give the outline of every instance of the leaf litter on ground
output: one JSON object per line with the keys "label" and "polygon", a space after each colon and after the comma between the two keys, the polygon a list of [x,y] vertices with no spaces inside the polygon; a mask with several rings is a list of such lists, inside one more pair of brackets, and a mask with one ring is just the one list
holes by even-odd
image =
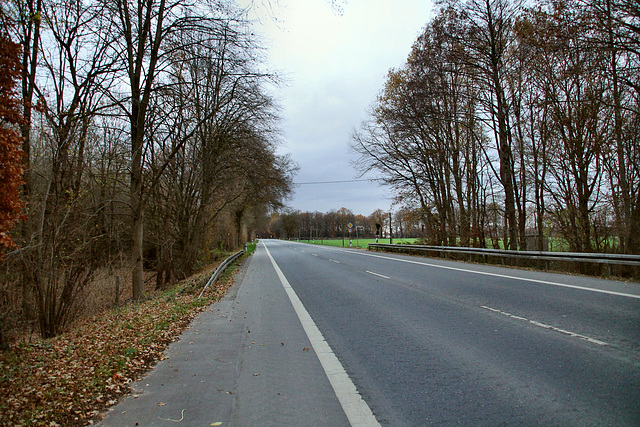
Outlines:
{"label": "leaf litter on ground", "polygon": [[18,344],[0,353],[0,425],[26,426],[85,425],[99,421],[108,407],[115,405],[121,397],[131,392],[129,384],[139,378],[159,360],[167,346],[174,341],[198,314],[224,295],[233,283],[233,276],[225,274],[198,299],[199,292],[214,269],[209,270],[197,274],[162,293],[138,303],[131,303],[108,312],[79,322],[72,330],[52,339]]}

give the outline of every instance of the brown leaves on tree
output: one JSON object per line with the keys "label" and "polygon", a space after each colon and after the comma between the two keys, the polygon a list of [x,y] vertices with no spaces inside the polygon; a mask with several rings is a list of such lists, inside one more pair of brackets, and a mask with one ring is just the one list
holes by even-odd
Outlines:
{"label": "brown leaves on tree", "polygon": [[20,105],[16,92],[16,84],[20,75],[20,45],[12,42],[4,30],[0,28],[0,257],[3,249],[15,246],[8,232],[20,217],[23,203],[20,199],[20,187],[23,183],[22,177],[23,171],[22,159],[21,138],[17,125],[21,122]]}

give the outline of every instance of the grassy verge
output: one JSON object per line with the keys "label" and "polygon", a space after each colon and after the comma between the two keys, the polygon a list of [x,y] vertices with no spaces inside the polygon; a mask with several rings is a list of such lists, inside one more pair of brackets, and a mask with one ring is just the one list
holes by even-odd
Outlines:
{"label": "grassy verge", "polygon": [[[344,243],[342,239],[326,239],[304,240],[299,240],[300,242],[307,243],[331,246],[344,247],[350,247],[350,239],[345,236]],[[366,249],[370,243],[376,243],[376,239],[356,239],[355,237],[351,239],[351,247],[355,248],[357,247]],[[417,239],[413,238],[399,239],[401,238],[393,238],[393,244],[416,244]],[[379,243],[389,243],[389,239],[379,239]]]}
{"label": "grassy verge", "polygon": [[0,353],[0,425],[86,425],[98,420],[107,408],[115,404],[122,395],[130,393],[129,383],[138,378],[160,359],[167,345],[176,339],[196,315],[222,296],[233,283],[233,278],[229,270],[199,300],[197,296],[213,270],[208,270],[179,283],[169,290],[139,303],[130,304],[81,322],[71,331],[52,339],[20,344]]}
{"label": "grassy verge", "polygon": [[251,255],[255,250],[257,245],[257,241],[253,241],[246,244],[246,255]]}
{"label": "grassy verge", "polygon": [[[310,240],[302,239],[297,241],[314,244],[343,247],[349,247],[349,238],[345,236],[344,243],[342,238],[334,239],[320,239]],[[549,251],[564,252],[569,251],[569,245],[566,240],[554,237],[549,239]],[[357,247],[366,249],[370,243],[376,243],[376,239],[357,239],[352,236],[352,247],[355,248]],[[419,238],[393,238],[393,244],[422,244]],[[485,243],[485,248],[493,248],[493,242],[488,238]],[[379,239],[379,243],[384,244],[389,244],[389,238],[384,239]],[[499,249],[504,249],[504,244],[503,240],[499,240],[498,243]]]}

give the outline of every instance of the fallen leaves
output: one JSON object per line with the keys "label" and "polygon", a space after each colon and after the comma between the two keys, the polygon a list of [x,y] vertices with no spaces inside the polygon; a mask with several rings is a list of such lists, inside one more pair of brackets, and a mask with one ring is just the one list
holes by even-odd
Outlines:
{"label": "fallen leaves", "polygon": [[141,303],[131,304],[81,323],[72,331],[49,340],[21,344],[0,353],[0,425],[35,425],[39,426],[72,425],[85,425],[94,421],[107,408],[117,403],[120,397],[131,392],[129,384],[139,377],[161,358],[166,346],[176,339],[198,313],[204,310],[214,301],[224,295],[233,282],[232,278],[219,282],[198,300],[196,292],[208,278],[209,272],[182,282],[171,290]]}

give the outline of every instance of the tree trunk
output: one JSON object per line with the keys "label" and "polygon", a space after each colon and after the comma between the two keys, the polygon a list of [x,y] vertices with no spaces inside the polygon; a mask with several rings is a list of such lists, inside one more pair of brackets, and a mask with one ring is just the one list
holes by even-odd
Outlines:
{"label": "tree trunk", "polygon": [[489,58],[490,78],[496,102],[496,118],[498,122],[498,139],[497,144],[500,166],[500,177],[505,193],[505,209],[507,241],[505,241],[505,249],[517,250],[517,230],[513,163],[512,156],[508,111],[509,107],[506,98],[500,71],[504,64],[504,47],[502,43],[505,36],[503,27],[506,23],[494,17],[491,2],[485,1],[490,54]]}
{"label": "tree trunk", "polygon": [[[635,206],[630,215],[629,225],[632,230],[640,230],[640,193],[638,193],[636,201]],[[636,232],[637,233],[630,233],[628,241],[627,252],[631,254],[640,254],[640,233]]]}
{"label": "tree trunk", "polygon": [[505,193],[505,211],[506,223],[508,242],[505,242],[505,249],[517,250],[517,236],[516,217],[515,198],[513,180],[513,176],[511,156],[511,149],[507,141],[507,130],[504,117],[499,117],[500,137],[499,148],[500,170],[500,174]]}
{"label": "tree trunk", "polygon": [[[132,246],[131,250],[132,274],[132,291],[134,300],[139,300],[143,297],[144,291],[143,241],[143,222],[144,218],[143,193],[142,156],[144,130],[144,126],[138,124],[138,119],[141,115],[139,106],[135,102],[132,109],[132,121],[131,125],[132,141],[132,164],[130,188],[130,195],[132,214]],[[144,117],[140,120],[144,121]]]}
{"label": "tree trunk", "polygon": [[[23,38],[22,69],[22,93],[24,105],[23,117],[24,121],[20,128],[23,140],[24,161],[25,167],[23,175],[24,183],[23,190],[28,210],[32,191],[30,163],[31,156],[30,137],[33,102],[33,96],[35,88],[35,82],[38,60],[38,54],[40,50],[40,30],[42,6],[42,0],[36,0],[35,6],[32,1],[24,4],[28,10],[23,10],[24,16],[20,18],[30,21],[24,23],[25,33],[22,34]],[[24,229],[24,237],[29,238],[31,231],[31,224],[28,220]]]}
{"label": "tree trunk", "polygon": [[620,242],[620,248],[623,253],[627,251],[626,246],[632,232],[633,228],[630,227],[631,205],[631,196],[626,171],[626,160],[624,146],[622,109],[621,102],[621,93],[619,87],[619,78],[617,68],[617,51],[615,47],[614,38],[611,5],[611,0],[606,0],[607,20],[607,30],[609,38],[608,42],[611,55],[610,60],[614,107],[614,134],[616,145],[618,180],[619,189],[622,200],[621,213],[619,218],[622,228],[619,234]]}
{"label": "tree trunk", "polygon": [[143,219],[142,208],[138,197],[137,205],[134,209],[133,215],[134,215],[132,227],[132,243],[131,260],[133,265],[132,274],[132,284],[133,300],[140,300],[144,294],[144,280],[143,257]]}

